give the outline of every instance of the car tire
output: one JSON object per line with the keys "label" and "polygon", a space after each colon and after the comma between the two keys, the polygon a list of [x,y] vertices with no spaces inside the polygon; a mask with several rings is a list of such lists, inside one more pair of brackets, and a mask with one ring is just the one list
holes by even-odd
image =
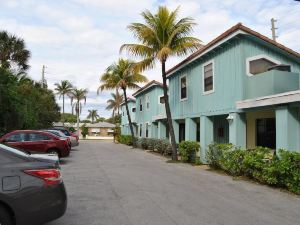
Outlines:
{"label": "car tire", "polygon": [[7,210],[3,207],[0,204],[0,225],[13,225],[13,222],[11,216]]}

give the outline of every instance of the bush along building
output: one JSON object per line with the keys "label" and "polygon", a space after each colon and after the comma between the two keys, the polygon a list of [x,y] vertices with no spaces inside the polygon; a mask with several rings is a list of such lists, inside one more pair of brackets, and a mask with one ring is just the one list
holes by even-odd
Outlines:
{"label": "bush along building", "polygon": [[[170,103],[176,139],[178,143],[184,140],[199,141],[201,146],[200,157],[205,163],[205,156],[209,143],[230,143],[243,148],[253,148],[258,145],[278,150],[282,148],[300,152],[300,83],[299,79],[300,67],[300,54],[258,33],[239,23],[228,30],[207,44],[174,67],[167,71],[167,77],[169,81],[169,89]],[[160,138],[167,138],[167,132],[164,109],[162,94],[162,85],[154,80],[132,95],[137,98],[135,103],[136,113],[135,119],[137,136]],[[126,124],[126,120],[122,114],[122,126]],[[122,134],[126,134],[122,129]]]}

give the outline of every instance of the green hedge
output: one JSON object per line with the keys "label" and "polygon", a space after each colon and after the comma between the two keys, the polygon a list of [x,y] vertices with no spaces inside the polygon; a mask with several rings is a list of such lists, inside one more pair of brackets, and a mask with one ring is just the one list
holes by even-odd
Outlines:
{"label": "green hedge", "polygon": [[132,146],[133,142],[132,140],[132,136],[130,135],[121,135],[119,136],[117,141],[122,144],[126,144],[127,145]]}
{"label": "green hedge", "polygon": [[192,141],[181,141],[179,145],[179,153],[181,157],[181,160],[185,162],[189,162],[192,163],[196,162],[196,153],[200,150],[200,146],[198,142]]}
{"label": "green hedge", "polygon": [[208,149],[206,157],[209,164],[212,167],[221,169],[234,176],[246,176],[262,183],[278,187],[285,188],[294,193],[300,194],[300,153],[290,151],[282,150],[279,151],[279,156],[275,156],[273,150],[267,148],[259,147],[252,149],[246,150],[238,148],[230,144],[211,144]]}

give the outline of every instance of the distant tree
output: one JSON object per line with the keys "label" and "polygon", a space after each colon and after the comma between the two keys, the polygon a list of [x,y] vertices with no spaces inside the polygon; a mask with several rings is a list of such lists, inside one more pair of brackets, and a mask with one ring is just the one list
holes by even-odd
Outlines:
{"label": "distant tree", "polygon": [[140,70],[143,70],[153,68],[156,62],[160,62],[161,66],[163,85],[164,97],[166,113],[172,147],[172,159],[177,161],[177,149],[174,130],[173,128],[171,112],[169,104],[166,70],[166,61],[172,56],[182,56],[195,51],[201,47],[200,40],[194,37],[188,36],[192,33],[195,23],[193,19],[189,17],[182,18],[178,18],[179,14],[179,7],[173,11],[171,11],[166,7],[160,6],[155,14],[153,14],[147,10],[141,13],[145,23],[131,23],[128,27],[129,29],[137,39],[139,43],[137,44],[125,44],[121,46],[121,51],[124,49],[131,53],[135,57],[140,57],[144,59],[139,64]]}
{"label": "distant tree", "polygon": [[71,123],[76,123],[77,119],[76,115],[74,115],[70,113],[63,113],[65,114],[61,114],[61,120],[65,119],[64,120],[64,122]]}
{"label": "distant tree", "polygon": [[71,101],[72,108],[75,109],[77,120],[77,135],[79,135],[79,115],[81,114],[82,108],[82,102],[83,100],[84,104],[86,103],[87,93],[88,93],[87,89],[79,89],[75,88],[67,95],[70,97]]}
{"label": "distant tree", "polygon": [[102,117],[100,117],[96,119],[96,122],[102,122],[106,121],[106,118]]}
{"label": "distant tree", "polygon": [[97,110],[88,110],[89,114],[88,113],[87,119],[91,119],[91,120],[93,124],[95,120],[98,120],[96,119],[100,117],[99,116],[97,112]]}
{"label": "distant tree", "polygon": [[91,123],[91,120],[85,119],[84,120],[80,120],[81,123]]}
{"label": "distant tree", "polygon": [[111,99],[107,100],[107,104],[108,104],[106,108],[106,110],[112,110],[112,115],[114,118],[115,114],[119,115],[120,114],[119,111],[121,103],[125,100],[124,99],[123,95],[120,95],[118,90],[117,88],[116,93],[111,93]]}
{"label": "distant tree", "polygon": [[73,87],[71,83],[67,80],[63,80],[63,81],[60,82],[62,83],[55,83],[56,89],[55,87],[56,94],[58,94],[60,99],[62,96],[63,102],[63,113],[62,120],[64,126],[65,118],[64,119],[65,111],[65,95],[68,95],[71,91]]}
{"label": "distant tree", "polygon": [[103,75],[102,75],[100,80],[102,83],[98,89],[98,91],[108,90],[121,89],[123,92],[127,113],[131,134],[134,141],[134,133],[130,115],[128,106],[127,95],[127,89],[134,89],[141,88],[137,85],[140,83],[143,83],[147,81],[147,79],[144,75],[140,74],[135,62],[128,60],[123,59],[119,59],[117,63],[114,63],[108,67]]}
{"label": "distant tree", "polygon": [[24,71],[28,69],[29,67],[28,62],[30,57],[30,53],[26,48],[24,40],[8,33],[8,32],[4,31],[0,31],[0,67],[6,69],[15,69],[18,71]]}

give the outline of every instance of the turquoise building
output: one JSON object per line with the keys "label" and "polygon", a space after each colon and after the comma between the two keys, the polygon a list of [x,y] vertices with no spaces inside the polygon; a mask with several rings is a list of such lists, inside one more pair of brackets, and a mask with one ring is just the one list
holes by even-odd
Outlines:
{"label": "turquoise building", "polygon": [[[129,125],[127,113],[125,105],[125,100],[121,105],[121,134],[125,135],[129,135],[131,134]],[[135,135],[137,135],[136,128],[135,116],[136,108],[136,100],[132,98],[128,98],[127,100],[128,102],[128,106],[130,113],[131,120],[133,124],[135,133]]]}
{"label": "turquoise building", "polygon": [[[253,148],[258,145],[278,149],[283,148],[300,152],[300,82],[299,78],[300,70],[300,54],[258,33],[239,23],[222,34],[169,70],[167,76],[169,83],[169,96],[175,134],[177,143],[183,140],[191,140],[200,142],[201,148],[201,157],[205,162],[205,155],[208,145],[213,142],[222,143],[231,143],[244,148]],[[150,88],[143,88],[135,93],[137,110],[141,101],[145,105],[148,98],[155,99],[150,101],[154,111],[136,112],[136,122],[139,127],[142,123],[141,136],[145,136],[145,124],[151,124],[151,137],[166,138],[166,132],[159,132],[167,130],[164,111],[159,116],[156,109],[164,105],[159,105],[157,99],[162,90],[161,86],[157,85]],[[154,92],[155,88],[161,91]],[[148,92],[149,97],[145,98]]]}

